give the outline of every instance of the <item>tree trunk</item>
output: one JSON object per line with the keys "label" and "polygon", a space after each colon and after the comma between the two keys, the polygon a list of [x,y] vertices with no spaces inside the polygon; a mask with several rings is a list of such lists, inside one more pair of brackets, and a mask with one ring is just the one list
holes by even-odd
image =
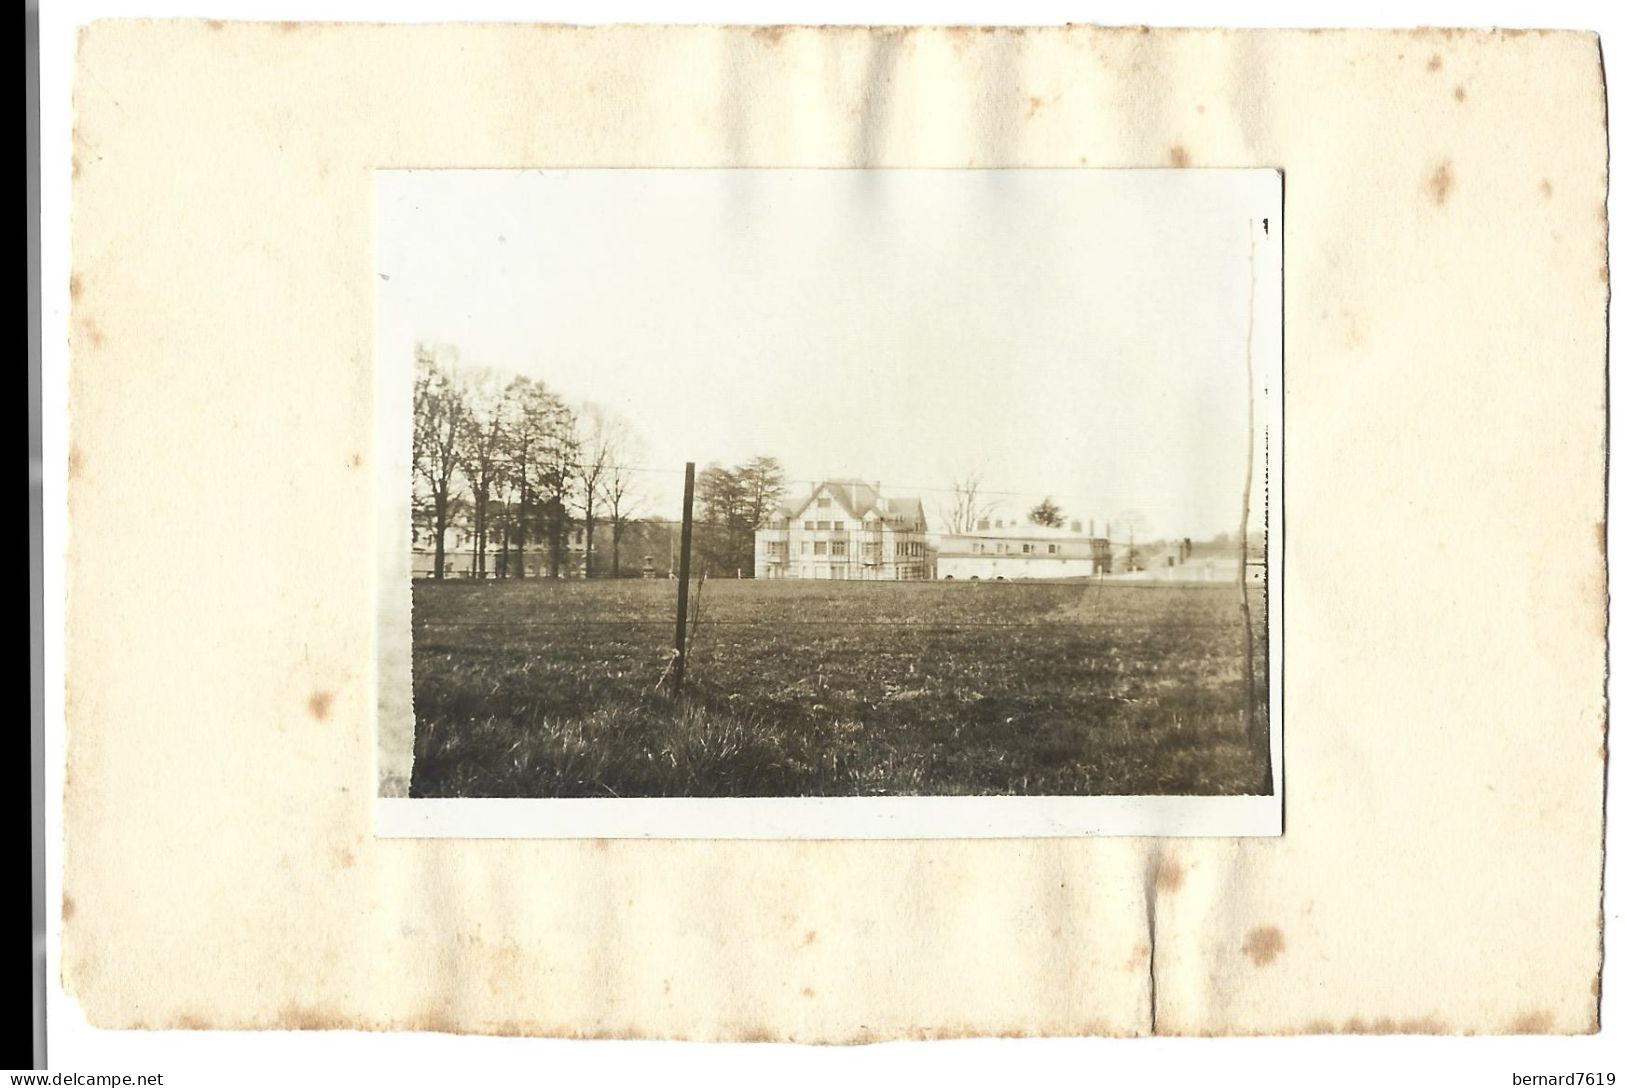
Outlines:
{"label": "tree trunk", "polygon": [[595,523],[595,518],[592,506],[589,502],[585,513],[584,536],[585,549],[584,554],[584,569],[583,574],[585,578],[593,578],[593,547]]}
{"label": "tree trunk", "polygon": [[619,561],[621,526],[619,518],[612,514],[612,578],[619,578]]}
{"label": "tree trunk", "polygon": [[561,575],[563,542],[562,517],[559,511],[555,509],[549,515],[549,578],[558,579]]}
{"label": "tree trunk", "polygon": [[442,492],[435,495],[435,555],[433,576],[437,581],[444,579],[445,554],[444,539],[447,523],[448,497]]}
{"label": "tree trunk", "polygon": [[525,520],[528,509],[528,489],[522,481],[520,490],[517,515],[514,520],[514,535],[517,567],[515,577],[522,579],[526,576],[525,555]]}

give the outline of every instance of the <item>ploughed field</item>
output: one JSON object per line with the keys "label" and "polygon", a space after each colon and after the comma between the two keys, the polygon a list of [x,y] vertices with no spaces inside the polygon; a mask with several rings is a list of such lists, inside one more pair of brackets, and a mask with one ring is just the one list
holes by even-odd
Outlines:
{"label": "ploughed field", "polygon": [[[696,619],[684,693],[675,699],[661,682],[671,660],[677,587],[674,581],[418,582],[414,587],[413,658],[416,727],[412,796],[492,797],[1227,794],[1268,792],[1268,746],[1249,743],[1244,629],[1238,587],[1074,582],[1054,583],[723,581],[691,582],[690,615]],[[1255,586],[1251,603],[1258,732],[1267,733],[1267,670],[1263,591]]]}

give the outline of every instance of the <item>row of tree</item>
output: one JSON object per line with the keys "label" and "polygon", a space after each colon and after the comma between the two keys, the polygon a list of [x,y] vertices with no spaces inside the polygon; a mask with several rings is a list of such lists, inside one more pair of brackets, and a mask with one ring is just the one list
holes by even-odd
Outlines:
{"label": "row of tree", "polygon": [[473,574],[524,577],[526,548],[545,547],[548,575],[557,578],[568,564],[568,536],[578,521],[585,533],[585,575],[594,577],[594,535],[601,524],[611,532],[611,574],[619,569],[621,536],[640,500],[636,464],[642,452],[636,433],[622,418],[593,403],[571,405],[537,379],[459,365],[455,348],[418,344],[414,361],[412,469],[415,525],[426,530],[434,545],[433,577],[444,578],[446,533],[455,521],[464,519],[473,540]]}

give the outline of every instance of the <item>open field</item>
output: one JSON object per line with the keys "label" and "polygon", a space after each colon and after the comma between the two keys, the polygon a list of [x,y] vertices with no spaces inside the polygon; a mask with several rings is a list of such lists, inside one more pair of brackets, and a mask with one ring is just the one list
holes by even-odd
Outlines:
{"label": "open field", "polygon": [[[1237,587],[1046,583],[878,583],[713,581],[690,591],[698,618],[685,695],[677,701],[656,687],[671,658],[676,582],[531,580],[494,583],[418,583],[414,589],[415,796],[507,797],[905,795],[934,794],[1231,794],[1268,792],[1268,755],[1248,743],[1244,633]],[[1256,714],[1267,720],[1263,587],[1252,588]]]}

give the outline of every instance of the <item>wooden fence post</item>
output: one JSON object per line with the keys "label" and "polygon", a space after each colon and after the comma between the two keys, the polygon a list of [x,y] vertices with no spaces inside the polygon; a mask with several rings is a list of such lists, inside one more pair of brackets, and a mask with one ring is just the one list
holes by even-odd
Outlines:
{"label": "wooden fence post", "polygon": [[688,602],[688,586],[690,574],[692,531],[692,516],[695,466],[693,462],[687,462],[685,468],[682,528],[679,561],[679,578],[676,621],[675,646],[676,654],[673,671],[673,692],[680,695],[684,683],[686,648],[686,629]]}

